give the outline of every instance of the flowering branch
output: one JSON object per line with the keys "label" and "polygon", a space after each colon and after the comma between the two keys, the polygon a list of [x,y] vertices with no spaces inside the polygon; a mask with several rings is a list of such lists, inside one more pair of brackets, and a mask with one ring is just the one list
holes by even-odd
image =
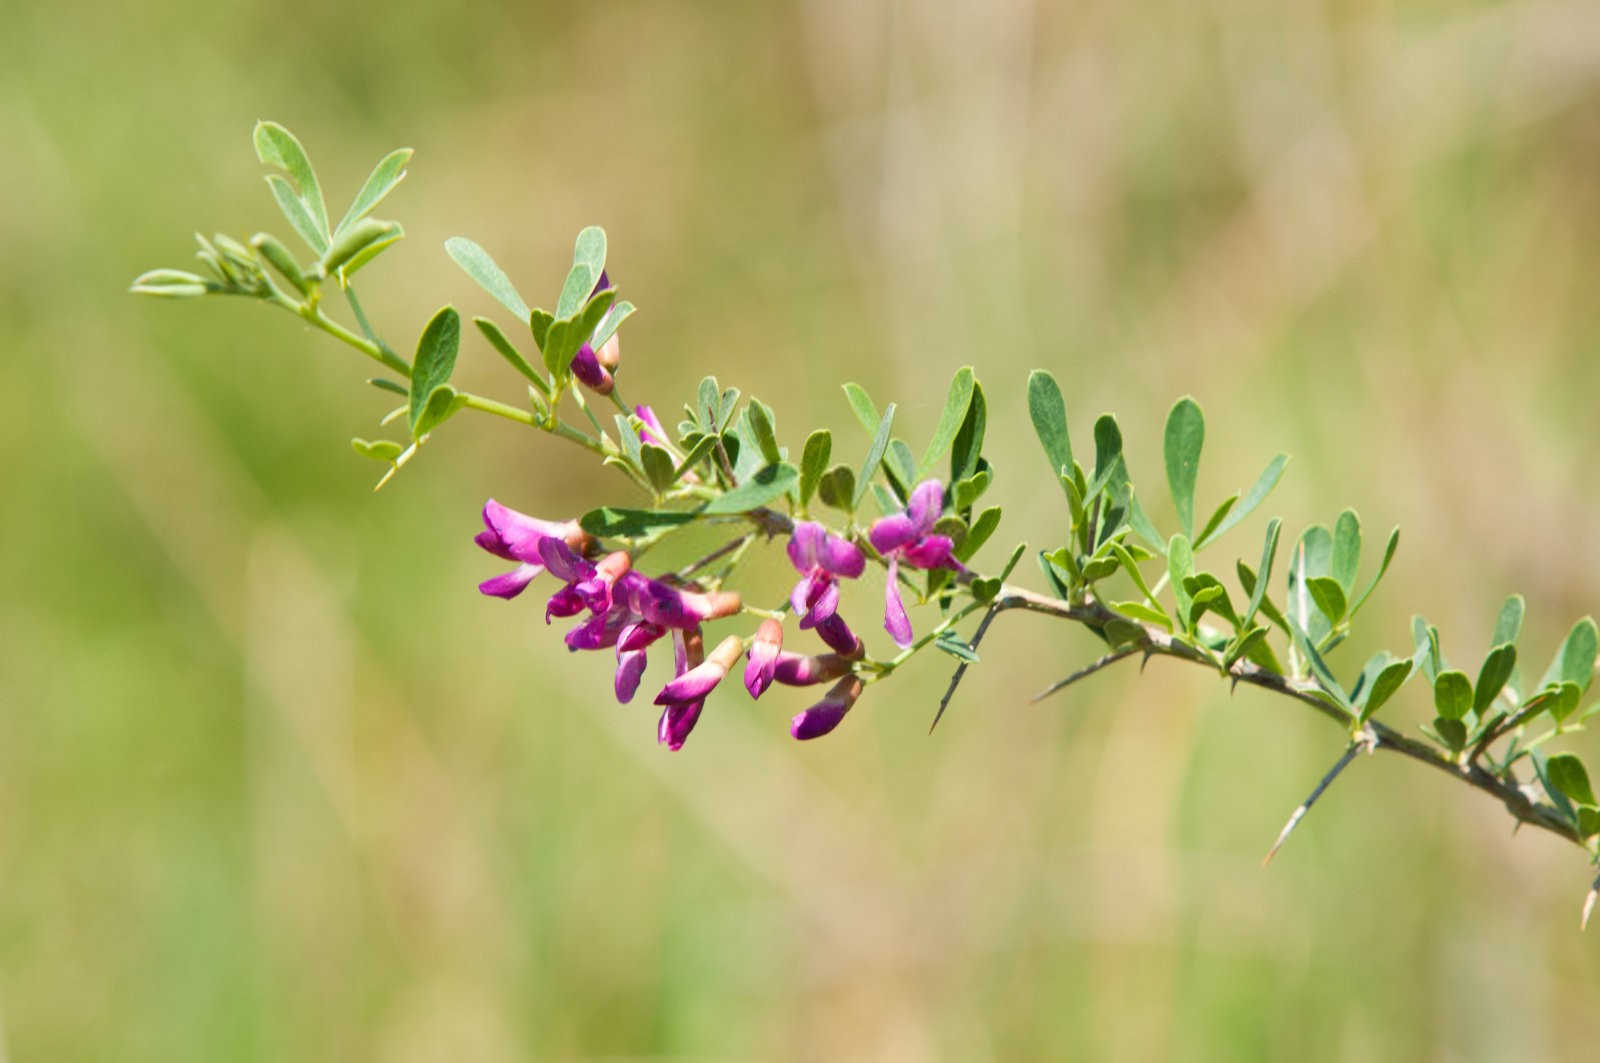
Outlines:
{"label": "flowering branch", "polygon": [[[568,619],[567,648],[614,655],[613,695],[625,704],[638,694],[653,644],[671,645],[672,673],[656,693],[658,741],[676,751],[689,739],[712,695],[742,660],[745,692],[761,699],[775,686],[828,686],[824,694],[790,719],[792,737],[807,741],[833,732],[866,693],[930,646],[958,661],[932,723],[940,722],[993,622],[1015,610],[1081,625],[1107,645],[1100,658],[1040,692],[1035,702],[1126,657],[1172,657],[1285,697],[1333,721],[1346,733],[1346,751],[1289,819],[1267,860],[1361,750],[1386,750],[1438,769],[1496,798],[1514,818],[1574,842],[1600,862],[1600,808],[1580,757],[1543,748],[1580,730],[1600,705],[1577,711],[1595,671],[1600,632],[1589,617],[1574,624],[1542,678],[1526,681],[1517,664],[1525,603],[1514,595],[1499,613],[1492,648],[1472,675],[1449,665],[1437,629],[1418,616],[1405,654],[1377,653],[1342,682],[1331,663],[1395,556],[1399,530],[1391,532],[1372,575],[1358,587],[1363,531],[1354,510],[1297,538],[1279,600],[1269,590],[1282,523],[1268,521],[1258,564],[1237,561],[1231,573],[1208,570],[1201,554],[1258,508],[1280,480],[1288,458],[1278,454],[1254,483],[1197,520],[1196,488],[1206,422],[1188,397],[1174,405],[1163,432],[1163,460],[1178,529],[1159,533],[1130,481],[1119,422],[1105,414],[1093,424],[1093,462],[1076,461],[1061,389],[1049,371],[1034,371],[1027,383],[1028,412],[1067,516],[1066,540],[1035,555],[1047,589],[1036,592],[1009,581],[1026,548],[1019,544],[996,572],[975,560],[1002,521],[999,506],[978,506],[997,472],[986,457],[987,397],[970,367],[954,375],[938,424],[920,454],[895,433],[895,405],[879,408],[862,387],[846,382],[843,390],[868,442],[860,461],[835,461],[830,431],[810,431],[793,462],[769,405],[707,376],[670,429],[650,405],[631,406],[622,399],[620,328],[634,311],[607,274],[607,236],[597,226],[582,230],[553,310],[531,307],[485,249],[462,236],[446,241],[446,252],[518,322],[509,333],[488,317],[472,319],[481,339],[512,369],[525,396],[514,402],[463,391],[451,382],[462,338],[459,313],[445,305],[426,324],[409,361],[380,339],[354,291],[353,274],[404,236],[400,224],[369,216],[404,177],[409,148],[381,160],[338,224],[330,226],[321,189],[304,149],[283,126],[260,122],[253,140],[279,208],[313,255],[304,263],[274,236],[199,238],[202,273],[163,269],[140,275],[132,290],[162,297],[244,296],[290,312],[388,370],[369,383],[404,400],[379,422],[404,425],[408,439],[351,440],[356,453],[386,464],[379,488],[396,476],[450,418],[468,409],[571,442],[625,475],[643,504],[603,505],[568,520],[542,520],[488,499],[476,545],[512,566],[479,584],[485,596],[513,600],[548,573],[545,623]],[[780,609],[753,608],[730,583],[747,551],[780,537],[798,579]],[[695,526],[734,525],[726,542],[680,569],[652,574],[640,568],[652,547]],[[1374,719],[1405,683],[1421,676],[1437,714],[1415,737]],[[882,581],[882,627],[893,649],[882,655],[844,619],[869,571]],[[329,316],[325,293],[343,293],[356,327]],[[919,638],[912,615],[938,612]],[[957,627],[982,612],[969,641]],[[616,408],[608,422],[596,410],[595,398]]]}

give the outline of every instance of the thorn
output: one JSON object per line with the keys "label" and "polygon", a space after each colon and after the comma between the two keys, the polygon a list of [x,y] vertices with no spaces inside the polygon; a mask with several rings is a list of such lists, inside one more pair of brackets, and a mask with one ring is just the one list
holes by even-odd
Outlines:
{"label": "thorn", "polygon": [[1146,666],[1153,653],[1153,652],[1147,649],[1142,657],[1140,667],[1140,674],[1143,675]]}
{"label": "thorn", "polygon": [[1600,877],[1597,877],[1586,896],[1581,915],[1580,924],[1580,931],[1585,930],[1597,900],[1600,899]]}
{"label": "thorn", "polygon": [[1085,667],[1050,685],[1031,698],[1028,703],[1034,704],[1076,682],[1136,652],[1137,647],[1125,647],[1106,654]]}
{"label": "thorn", "polygon": [[1304,802],[1295,810],[1262,861],[1263,869],[1268,866],[1276,853],[1310,808],[1335,779],[1353,760],[1364,744],[1359,740],[1351,743],[1335,764],[1324,776]]}
{"label": "thorn", "polygon": [[1230,696],[1236,695],[1236,690],[1240,677],[1234,674],[1231,679],[1230,688]]}

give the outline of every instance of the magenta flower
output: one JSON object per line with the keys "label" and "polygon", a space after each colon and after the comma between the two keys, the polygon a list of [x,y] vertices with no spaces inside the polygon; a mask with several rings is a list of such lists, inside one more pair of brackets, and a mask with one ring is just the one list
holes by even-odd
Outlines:
{"label": "magenta flower", "polygon": [[807,630],[835,615],[838,601],[837,577],[858,578],[864,571],[865,559],[860,549],[848,541],[830,533],[820,523],[803,521],[796,524],[787,548],[789,558],[802,577],[791,592],[791,605],[800,619],[800,627]]}
{"label": "magenta flower", "polygon": [[593,541],[574,521],[560,522],[544,521],[513,510],[491,499],[484,504],[482,515],[487,529],[474,537],[477,545],[498,557],[519,563],[516,569],[482,582],[478,587],[483,594],[508,599],[517,597],[546,566],[540,547],[543,542],[551,540],[582,551]]}
{"label": "magenta flower", "polygon": [[[570,368],[576,378],[598,394],[609,395],[613,388],[612,372],[620,363],[620,347],[617,334],[613,333],[598,350],[592,344],[592,339],[583,343],[571,361]],[[603,271],[589,298],[611,287],[607,274]]]}
{"label": "magenta flower", "polygon": [[719,592],[703,593],[677,588],[658,580],[646,578],[633,573],[619,580],[615,591],[626,598],[629,608],[644,619],[665,628],[692,629],[705,621],[731,615],[741,610],[742,602],[738,592]]}
{"label": "magenta flower", "polygon": [[807,740],[826,735],[836,728],[858,699],[863,688],[863,681],[853,674],[840,679],[817,704],[793,717],[791,723],[791,735],[798,740]]}
{"label": "magenta flower", "polygon": [[595,564],[576,554],[563,542],[547,537],[540,542],[539,551],[547,570],[567,583],[548,600],[546,616],[547,624],[553,616],[574,616],[585,608],[596,614],[604,613],[611,608],[614,585],[631,569],[631,556],[624,551],[612,552]]}
{"label": "magenta flower", "polygon": [[758,699],[774,681],[775,670],[782,646],[783,633],[782,624],[773,618],[763,620],[751,642],[748,654],[749,658],[744,677],[745,686],[753,699]]}
{"label": "magenta flower", "polygon": [[818,634],[827,645],[838,653],[851,658],[860,657],[865,650],[861,641],[852,631],[842,617],[835,613],[817,624],[816,629]]}
{"label": "magenta flower", "polygon": [[884,627],[901,648],[911,645],[913,634],[898,583],[898,568],[901,561],[915,568],[924,569],[946,568],[958,570],[962,567],[952,554],[952,541],[947,536],[931,534],[943,508],[943,487],[939,481],[930,479],[917,485],[904,512],[880,518],[870,529],[869,538],[875,548],[888,562]]}
{"label": "magenta flower", "polygon": [[730,635],[724,639],[704,661],[678,675],[662,689],[655,699],[655,704],[664,706],[684,704],[703,701],[726,676],[732,666],[743,652],[743,639],[736,635]]}
{"label": "magenta flower", "polygon": [[[670,704],[663,710],[658,725],[658,742],[675,751],[680,750],[698,720],[704,705],[704,698],[694,701]],[[703,646],[700,630],[694,629],[690,631],[674,630],[672,634],[674,649],[676,676],[685,676],[702,662]]]}
{"label": "magenta flower", "polygon": [[793,686],[807,686],[835,680],[850,673],[853,667],[853,659],[836,653],[810,656],[786,652],[779,653],[774,663],[773,678],[778,683]]}
{"label": "magenta flower", "polygon": [[648,443],[665,448],[667,444],[667,434],[659,419],[650,406],[646,405],[637,405],[634,411],[642,423],[638,431],[641,442]]}
{"label": "magenta flower", "polygon": [[614,691],[619,702],[626,705],[636,692],[647,664],[646,653],[647,647],[665,634],[666,629],[634,617],[619,633],[616,645],[617,665],[614,681]]}

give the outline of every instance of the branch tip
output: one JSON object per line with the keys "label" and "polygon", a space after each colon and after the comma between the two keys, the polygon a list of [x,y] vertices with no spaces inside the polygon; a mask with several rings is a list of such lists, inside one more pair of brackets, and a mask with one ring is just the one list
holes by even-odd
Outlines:
{"label": "branch tip", "polygon": [[1262,861],[1263,869],[1268,866],[1277,852],[1287,840],[1289,836],[1311,807],[1344,769],[1352,762],[1357,754],[1370,744],[1362,737],[1352,742],[1334,765],[1324,776],[1304,802],[1296,808]]}

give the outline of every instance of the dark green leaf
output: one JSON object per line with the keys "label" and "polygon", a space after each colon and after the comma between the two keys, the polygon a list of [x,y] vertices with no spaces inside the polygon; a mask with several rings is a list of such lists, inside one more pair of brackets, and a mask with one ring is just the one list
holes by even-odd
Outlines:
{"label": "dark green leaf", "polygon": [[875,432],[880,419],[877,409],[871,398],[861,386],[853,382],[847,382],[842,386],[848,401],[857,418],[868,433]]}
{"label": "dark green leaf", "polygon": [[771,409],[759,400],[751,397],[746,408],[746,415],[749,419],[754,439],[761,454],[768,463],[776,463],[783,459],[776,437]]}
{"label": "dark green leaf", "polygon": [[1448,670],[1438,674],[1433,684],[1435,706],[1439,716],[1448,719],[1462,719],[1473,706],[1473,688],[1470,680],[1464,673],[1454,670]]}
{"label": "dark green leaf", "polygon": [[1168,482],[1176,508],[1180,526],[1186,538],[1192,537],[1194,532],[1194,498],[1198,466],[1204,440],[1204,421],[1200,408],[1191,397],[1185,397],[1175,404],[1169,414],[1164,435],[1164,454]]}
{"label": "dark green leaf", "polygon": [[819,483],[826,470],[828,461],[831,455],[831,433],[826,429],[819,429],[809,434],[803,449],[800,470],[799,493],[801,504],[807,504],[815,493]]}
{"label": "dark green leaf", "polygon": [[1407,658],[1389,662],[1375,677],[1366,691],[1359,719],[1363,723],[1372,717],[1398,690],[1411,675],[1413,668],[1412,659]]}
{"label": "dark green leaf", "polygon": [[1273,565],[1282,522],[1276,517],[1269,522],[1266,532],[1258,578],[1252,588],[1247,588],[1250,597],[1242,623],[1247,626],[1251,623],[1264,600]]}
{"label": "dark green leaf", "polygon": [[856,504],[855,490],[856,486],[854,470],[844,465],[836,465],[824,475],[818,485],[818,497],[825,504],[849,513],[854,511]]}
{"label": "dark green leaf", "polygon": [[889,443],[893,419],[897,407],[891,402],[886,408],[877,426],[876,434],[868,451],[855,485],[855,493],[852,500],[852,507],[858,507],[870,486]]}
{"label": "dark green leaf", "polygon": [[1332,697],[1337,705],[1343,708],[1353,716],[1358,715],[1348,695],[1309,638],[1306,632],[1298,623],[1291,620],[1289,626],[1293,639],[1307,660],[1313,677],[1322,689]]}
{"label": "dark green leaf", "polygon": [[453,307],[445,306],[436,313],[425,328],[418,343],[411,382],[409,421],[414,436],[421,434],[417,429],[434,390],[449,381],[457,356],[459,344],[459,316]]}
{"label": "dark green leaf", "polygon": [[972,368],[968,366],[958,370],[952,380],[948,391],[945,405],[933,436],[922,457],[913,480],[927,477],[933,470],[934,464],[941,459],[952,444],[965,419],[970,406],[975,382]]}
{"label": "dark green leaf", "polygon": [[1486,657],[1482,665],[1474,688],[1473,709],[1481,716],[1494,701],[1506,684],[1515,668],[1517,653],[1514,644],[1504,643],[1494,647]]}
{"label": "dark green leaf", "polygon": [[1118,543],[1112,543],[1110,548],[1113,555],[1152,607],[1160,609],[1160,604],[1151,589],[1138,567],[1137,562],[1129,550]]}
{"label": "dark green leaf", "polygon": [[715,447],[717,437],[712,435],[700,435],[685,455],[683,461],[674,469],[674,481],[682,478],[684,474],[710,455]]}
{"label": "dark green leaf", "polygon": [[645,538],[687,524],[695,519],[696,514],[687,512],[641,510],[610,507],[603,507],[586,512],[579,520],[580,526],[592,535],[603,538],[618,537],[632,539]]}
{"label": "dark green leaf", "polygon": [[373,170],[335,230],[335,234],[342,232],[377,206],[405,176],[405,167],[414,152],[409,148],[401,148],[391,152],[382,159]]}
{"label": "dark green leaf", "polygon": [[1353,591],[1361,550],[1361,535],[1359,517],[1353,510],[1345,509],[1336,522],[1332,538],[1332,548],[1330,562],[1330,574],[1339,584],[1347,600]]}
{"label": "dark green leaf", "polygon": [[986,604],[994,600],[1002,586],[1002,580],[995,578],[978,578],[973,580],[970,586],[971,593],[975,601],[981,604]]}
{"label": "dark green leaf", "polygon": [[[514,287],[509,279],[487,252],[468,238],[457,236],[446,240],[444,246],[452,260],[489,294],[521,321],[530,322],[530,308]],[[539,347],[544,348],[545,340],[539,339]]]}
{"label": "dark green leaf", "polygon": [[1117,612],[1134,619],[1154,624],[1170,631],[1172,627],[1172,621],[1163,610],[1153,607],[1145,602],[1133,601],[1111,603],[1111,608]]}
{"label": "dark green leaf", "polygon": [[381,377],[379,378],[370,378],[367,382],[374,387],[403,396],[409,396],[409,389],[396,381]]}
{"label": "dark green leaf", "polygon": [[951,451],[951,482],[957,482],[969,478],[977,472],[980,466],[986,426],[986,402],[981,384],[975,380],[969,408],[955,439]]}
{"label": "dark green leaf", "polygon": [[1123,442],[1120,429],[1114,416],[1106,413],[1096,420],[1093,431],[1096,448],[1095,475],[1086,492],[1086,501],[1091,500],[1113,479],[1122,468]]}
{"label": "dark green leaf", "polygon": [[542,309],[534,308],[529,311],[528,318],[531,333],[539,349],[543,352],[547,346],[549,329],[554,322],[554,318],[549,312]]}
{"label": "dark green leaf", "polygon": [[1597,804],[1585,766],[1577,755],[1570,753],[1559,753],[1550,756],[1546,763],[1546,773],[1551,785],[1576,804],[1593,807]]}
{"label": "dark green leaf", "polygon": [[957,558],[964,562],[969,561],[988,540],[998,526],[1002,513],[1000,507],[988,507],[975,518],[965,538],[954,551]]}
{"label": "dark green leaf", "polygon": [[952,489],[953,505],[956,510],[964,513],[985,492],[991,481],[991,474],[985,469],[968,479],[955,483]]}
{"label": "dark green leaf", "polygon": [[903,501],[909,498],[910,491],[916,482],[915,460],[909,447],[903,440],[896,438],[891,441],[885,454],[884,467],[896,489],[896,494]]}
{"label": "dark green leaf", "polygon": [[413,428],[414,437],[420,438],[432,431],[461,408],[464,400],[449,384],[441,384],[431,391]]}
{"label": "dark green leaf", "polygon": [[797,483],[800,471],[784,461],[764,467],[746,479],[736,488],[711,501],[700,511],[705,514],[721,514],[742,513],[763,506],[781,496]]}
{"label": "dark green leaf", "polygon": [[1307,589],[1317,609],[1329,620],[1330,624],[1336,624],[1343,618],[1346,605],[1343,590],[1339,582],[1331,577],[1314,577],[1307,580]]}
{"label": "dark green leaf", "polygon": [[1213,512],[1206,522],[1197,538],[1195,546],[1197,551],[1205,546],[1216,536],[1218,528],[1234,507],[1238,501],[1240,495],[1234,494],[1225,499]]}
{"label": "dark green leaf", "polygon": [[1055,377],[1047,370],[1037,369],[1028,376],[1027,393],[1030,417],[1054,476],[1072,468],[1073,458],[1064,401]]}
{"label": "dark green leaf", "polygon": [[1467,738],[1467,731],[1464,723],[1458,719],[1448,718],[1440,716],[1433,719],[1433,733],[1443,745],[1455,752],[1459,752],[1464,749]]}

